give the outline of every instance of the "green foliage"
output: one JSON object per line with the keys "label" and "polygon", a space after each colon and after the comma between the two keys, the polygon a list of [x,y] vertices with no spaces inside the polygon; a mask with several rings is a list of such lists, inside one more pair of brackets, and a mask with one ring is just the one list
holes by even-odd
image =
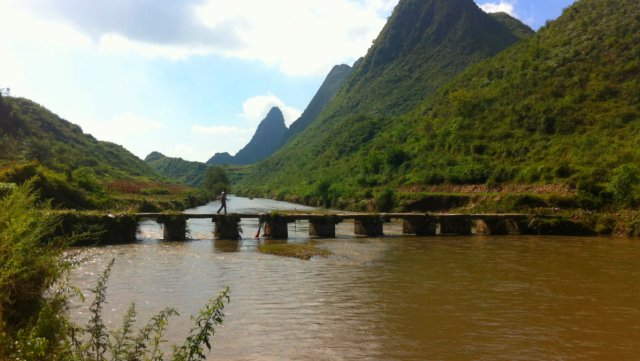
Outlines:
{"label": "green foliage", "polygon": [[55,287],[71,264],[61,257],[66,241],[54,236],[54,232],[59,222],[58,218],[50,212],[47,204],[38,202],[38,196],[32,192],[33,185],[28,183],[13,189],[7,196],[0,198],[0,260],[1,265],[0,270],[0,359],[7,359],[9,355],[18,354],[25,360],[45,360],[54,359],[59,352],[59,344],[64,339],[60,332],[66,330],[66,321],[61,315],[66,309],[65,299],[60,292],[61,286]]}
{"label": "green foliage", "polygon": [[24,185],[13,188],[7,195],[0,197],[0,256],[0,324],[0,359],[23,361],[55,361],[154,360],[201,360],[205,359],[204,346],[211,350],[211,340],[216,326],[221,324],[224,316],[223,309],[229,298],[228,288],[215,299],[210,300],[195,319],[196,325],[182,346],[176,347],[172,357],[166,359],[160,347],[168,318],[178,313],[170,307],[162,311],[135,333],[133,328],[136,316],[135,305],[131,306],[126,314],[121,328],[112,332],[108,330],[103,318],[107,282],[113,261],[109,265],[92,291],[95,297],[90,307],[91,316],[86,327],[80,327],[71,323],[68,318],[70,289],[66,282],[66,276],[72,264],[62,253],[71,240],[55,236],[60,220],[46,203],[40,203],[30,181]]}
{"label": "green foliage", "polygon": [[173,345],[173,355],[168,359],[162,350],[161,345],[165,342],[163,338],[168,324],[169,317],[179,315],[174,308],[165,308],[149,320],[144,327],[135,331],[136,311],[135,303],[131,305],[124,316],[122,325],[119,329],[112,331],[108,330],[103,319],[106,300],[107,283],[114,260],[112,260],[99,278],[96,286],[92,291],[94,298],[90,307],[91,318],[85,328],[76,327],[69,336],[67,355],[65,360],[72,361],[104,361],[108,360],[117,361],[142,360],[157,361],[167,360],[178,361],[206,360],[205,349],[212,350],[211,338],[215,333],[215,327],[223,324],[224,314],[224,307],[230,302],[230,292],[228,287],[217,297],[212,299],[202,308],[197,316],[192,318],[195,324],[181,346]]}
{"label": "green foliage", "polygon": [[[53,206],[61,208],[84,209],[111,209],[134,208],[142,204],[152,204],[156,209],[175,208],[183,209],[197,201],[198,205],[207,199],[197,194],[197,190],[163,184],[160,188],[160,182],[164,180],[150,167],[120,146],[111,143],[98,141],[88,134],[84,134],[78,126],[61,119],[46,109],[26,99],[18,98],[2,97],[0,104],[0,182],[21,184],[33,178],[33,186],[43,199],[51,199]],[[117,185],[134,185],[137,192],[127,192]]]}
{"label": "green foliage", "polygon": [[7,110],[0,113],[0,134],[4,134],[0,139],[0,149],[7,147],[12,149],[10,153],[0,152],[0,163],[8,161],[37,161],[44,166],[58,172],[66,174],[82,167],[91,167],[97,175],[102,176],[108,175],[115,178],[127,176],[144,176],[157,179],[157,174],[146,164],[121,146],[111,143],[98,141],[90,135],[82,133],[81,128],[60,118],[40,105],[26,99],[21,98],[3,97],[3,105]]}
{"label": "green foliage", "polygon": [[396,203],[396,199],[395,192],[391,189],[386,189],[377,196],[376,201],[376,206],[378,211],[385,212],[392,211]]}
{"label": "green foliage", "polygon": [[178,347],[174,347],[174,355],[172,360],[177,361],[206,360],[206,356],[204,353],[204,345],[209,351],[212,348],[210,339],[215,333],[215,327],[223,324],[225,303],[230,302],[229,289],[228,287],[216,298],[210,300],[208,304],[203,307],[197,317],[191,317],[195,323],[195,327],[191,329],[190,333],[182,346]]}
{"label": "green foliage", "polygon": [[[420,177],[415,170],[422,166],[415,157],[421,150],[413,141],[417,134],[416,129],[399,116],[411,110],[425,98],[469,65],[493,55],[520,39],[510,27],[483,12],[471,1],[457,1],[408,0],[400,2],[387,24],[364,58],[355,65],[352,73],[340,90],[319,115],[305,130],[292,139],[275,155],[251,168],[238,187],[239,191],[246,194],[278,195],[285,188],[289,193],[326,206],[348,203],[365,188],[377,188],[411,182]],[[314,189],[326,179],[332,180],[330,190]],[[433,173],[433,179],[445,179],[442,175]]]}
{"label": "green foliage", "polygon": [[616,169],[609,186],[614,201],[622,205],[633,206],[637,205],[640,198],[640,169],[634,165],[624,164]]}
{"label": "green foliage", "polygon": [[210,167],[206,163],[188,161],[178,158],[167,157],[157,152],[154,152],[145,158],[145,162],[154,170],[160,174],[175,181],[195,187],[202,187],[205,179],[205,175]]}
{"label": "green foliage", "polygon": [[[636,76],[640,71],[640,9],[634,1],[620,1],[615,7],[610,0],[582,0],[567,8],[560,18],[490,59],[471,65],[454,77],[439,78],[445,71],[433,76],[437,84],[421,81],[421,86],[412,81],[429,72],[412,61],[418,58],[425,67],[439,68],[422,56],[437,48],[443,55],[475,49],[468,41],[481,34],[458,33],[459,28],[442,30],[451,48],[444,50],[431,43],[428,36],[417,38],[420,10],[414,1],[400,2],[398,9],[416,7],[414,13],[402,15],[415,20],[397,24],[400,15],[395,14],[366,57],[340,92],[315,122],[271,158],[254,166],[237,187],[244,193],[269,195],[286,188],[290,198],[311,196],[319,180],[330,179],[332,188],[340,190],[339,202],[354,205],[366,192],[376,193],[384,189],[414,188],[419,189],[441,184],[486,184],[496,188],[503,184],[566,185],[577,191],[579,208],[637,207],[638,191],[633,168],[640,166],[640,82]],[[432,19],[447,19],[447,13],[437,14]],[[406,98],[406,103],[395,103]]]}

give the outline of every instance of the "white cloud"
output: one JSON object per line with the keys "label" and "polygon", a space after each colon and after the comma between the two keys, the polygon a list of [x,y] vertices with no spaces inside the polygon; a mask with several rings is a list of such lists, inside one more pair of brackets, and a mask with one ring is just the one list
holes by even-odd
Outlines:
{"label": "white cloud", "polygon": [[377,0],[360,2],[347,0],[279,0],[263,1],[245,0],[225,1],[213,0],[198,9],[200,19],[210,26],[235,19],[235,24],[243,24],[236,28],[237,34],[247,45],[236,50],[223,52],[228,56],[260,61],[279,68],[288,75],[322,75],[333,65],[345,62],[351,62],[364,54],[385,23],[390,8],[397,3],[397,0]]}
{"label": "white cloud", "polygon": [[62,50],[81,48],[87,48],[91,46],[91,40],[85,35],[77,31],[67,24],[39,19],[26,12],[18,6],[16,2],[0,0],[0,50],[0,77],[2,82],[1,86],[10,86],[16,95],[24,94],[29,87],[28,82],[28,71],[24,69],[24,62],[19,55],[22,49],[31,45],[35,45],[52,53]]}
{"label": "white cloud", "polygon": [[98,42],[98,47],[99,51],[110,54],[118,54],[135,53],[143,56],[152,58],[157,57],[167,58],[171,60],[183,60],[195,55],[207,55],[211,50],[203,48],[192,48],[168,45],[156,45],[132,40],[117,34],[106,34],[101,36]]}
{"label": "white cloud", "polygon": [[504,12],[514,17],[517,17],[515,10],[514,1],[501,0],[500,2],[488,3],[483,4],[479,4],[479,7],[484,11],[488,13]]}
{"label": "white cloud", "polygon": [[282,111],[285,121],[288,127],[293,122],[300,117],[301,111],[293,107],[287,105],[280,99],[276,96],[270,93],[266,95],[261,95],[252,97],[246,100],[243,104],[243,111],[240,115],[241,117],[250,122],[254,123],[262,121],[273,107],[277,107]]}
{"label": "white cloud", "polygon": [[4,35],[0,38],[0,44],[31,42],[36,42],[46,44],[50,46],[70,48],[82,48],[90,46],[91,42],[90,38],[81,32],[78,31],[68,24],[50,20],[35,17],[27,11],[19,6],[20,3],[0,0],[0,29]]}
{"label": "white cloud", "polygon": [[[66,27],[83,36],[85,41],[97,45],[97,49],[110,53],[134,52],[146,56],[167,58],[177,60],[196,55],[208,55],[213,54],[259,62],[278,68],[288,75],[297,76],[323,75],[335,64],[352,62],[364,54],[383,26],[389,13],[399,0],[276,0],[266,1],[244,0],[187,0],[183,1],[127,0],[94,1],[78,0],[24,0],[18,3],[33,18],[38,16]],[[23,31],[23,25],[14,30]]]}

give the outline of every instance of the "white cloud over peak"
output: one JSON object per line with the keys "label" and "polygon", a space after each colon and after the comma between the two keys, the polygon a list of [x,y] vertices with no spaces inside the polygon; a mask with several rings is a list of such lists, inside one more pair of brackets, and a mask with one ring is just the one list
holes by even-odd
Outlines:
{"label": "white cloud over peak", "polygon": [[479,4],[478,5],[482,10],[488,13],[504,12],[516,18],[515,6],[513,0],[511,1],[502,0],[499,2],[494,2]]}
{"label": "white cloud over peak", "polygon": [[277,107],[282,111],[285,121],[288,127],[293,122],[300,117],[301,111],[293,107],[287,105],[280,99],[276,96],[270,93],[269,94],[256,96],[247,99],[243,104],[243,111],[240,115],[240,117],[250,122],[255,123],[262,121],[273,107]]}
{"label": "white cloud over peak", "polygon": [[284,72],[291,75],[323,74],[333,65],[345,62],[351,62],[364,54],[385,23],[389,10],[396,4],[397,0],[354,1],[350,0],[272,0],[267,2],[250,0],[237,0],[233,1],[210,1],[205,5],[201,6],[198,12],[201,20],[210,26],[215,26],[225,21],[240,24],[236,29],[238,35],[247,45],[224,53],[229,56],[261,61],[280,68]]}

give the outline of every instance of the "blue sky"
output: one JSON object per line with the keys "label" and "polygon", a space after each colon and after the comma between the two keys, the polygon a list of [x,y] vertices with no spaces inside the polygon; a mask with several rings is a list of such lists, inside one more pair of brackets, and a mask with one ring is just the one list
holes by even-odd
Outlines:
{"label": "blue sky", "polygon": [[[273,105],[281,107],[288,123],[293,122],[305,108],[333,65],[343,63],[351,64],[365,53],[399,0],[183,0],[179,1],[135,0],[90,1],[84,0],[0,0],[0,87],[10,87],[12,95],[32,99],[100,139],[121,144],[142,159],[153,150],[190,160],[205,161],[216,152],[236,152],[248,142],[259,122]],[[477,0],[478,5],[488,12],[506,11],[537,30],[547,20],[556,18],[575,0]]]}

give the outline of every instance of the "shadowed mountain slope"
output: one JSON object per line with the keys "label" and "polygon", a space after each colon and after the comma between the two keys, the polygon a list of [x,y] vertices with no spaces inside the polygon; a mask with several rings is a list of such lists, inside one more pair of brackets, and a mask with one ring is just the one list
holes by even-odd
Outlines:
{"label": "shadowed mountain slope", "polygon": [[281,144],[282,139],[287,129],[283,115],[279,108],[273,107],[259,125],[254,135],[248,144],[238,152],[235,156],[231,156],[227,153],[217,153],[207,161],[207,164],[252,164],[269,156],[279,149]]}
{"label": "shadowed mountain slope", "polygon": [[321,112],[329,102],[336,94],[352,72],[352,68],[347,65],[343,64],[334,66],[325,79],[323,83],[305,110],[299,118],[291,124],[283,139],[283,144],[291,138],[304,130],[312,122],[319,116]]}

